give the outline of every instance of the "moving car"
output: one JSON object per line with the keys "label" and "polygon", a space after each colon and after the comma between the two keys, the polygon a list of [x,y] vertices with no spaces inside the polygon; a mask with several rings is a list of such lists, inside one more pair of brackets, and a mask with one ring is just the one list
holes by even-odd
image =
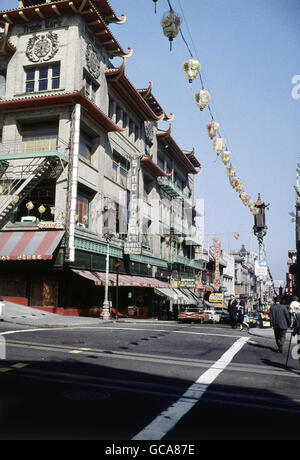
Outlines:
{"label": "moving car", "polygon": [[194,307],[186,307],[183,311],[178,313],[178,321],[181,322],[200,322],[201,324],[209,321],[209,315],[202,310],[198,308]]}

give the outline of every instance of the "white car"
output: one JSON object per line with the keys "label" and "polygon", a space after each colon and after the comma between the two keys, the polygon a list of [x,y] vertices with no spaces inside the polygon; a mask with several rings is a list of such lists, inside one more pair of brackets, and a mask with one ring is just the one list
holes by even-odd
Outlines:
{"label": "white car", "polygon": [[4,313],[5,302],[4,301],[2,297],[0,297],[0,321],[3,321]]}
{"label": "white car", "polygon": [[221,315],[216,312],[217,311],[211,310],[206,310],[203,312],[209,315],[209,322],[216,323],[220,323]]}

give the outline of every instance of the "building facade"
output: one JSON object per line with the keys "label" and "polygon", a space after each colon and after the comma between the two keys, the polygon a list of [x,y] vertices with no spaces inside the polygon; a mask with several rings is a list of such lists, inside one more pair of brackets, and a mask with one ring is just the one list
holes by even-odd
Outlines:
{"label": "building facade", "polygon": [[[195,256],[203,243],[196,222],[194,178],[202,169],[193,149],[187,152],[179,147],[172,136],[172,116],[166,113],[152,93],[152,85],[138,91],[125,75],[132,49],[124,50],[108,28],[110,23],[122,24],[126,19],[123,15],[119,18],[106,0],[19,1],[18,9],[0,12],[0,291],[3,296],[24,301],[30,306],[81,309],[80,314],[98,314],[104,298],[106,259],[109,248],[109,290],[112,308],[116,303],[116,282],[121,289],[120,312],[142,316],[165,315],[168,308],[196,302],[193,292],[203,267],[202,260]],[[116,68],[112,62],[114,57],[122,57],[122,64]],[[168,122],[169,129],[159,128],[160,122]]]}

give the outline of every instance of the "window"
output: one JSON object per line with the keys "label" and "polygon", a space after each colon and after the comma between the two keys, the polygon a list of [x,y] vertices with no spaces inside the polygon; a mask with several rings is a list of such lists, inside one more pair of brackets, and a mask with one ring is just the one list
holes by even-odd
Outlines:
{"label": "window", "polygon": [[89,207],[90,201],[88,197],[78,192],[77,198],[76,215],[76,222],[80,224],[84,224],[87,228],[89,225]]}
{"label": "window", "polygon": [[56,65],[36,67],[37,68],[31,68],[26,70],[26,82],[25,87],[26,93],[51,90],[52,89],[58,89],[60,86],[60,64],[56,64]]}
{"label": "window", "polygon": [[96,87],[88,77],[86,77],[85,80],[85,93],[86,97],[87,97],[94,102],[95,102],[96,96]]}
{"label": "window", "polygon": [[113,158],[113,166],[112,164],[113,172],[113,180],[125,188],[127,188],[127,179],[129,166],[128,161],[121,156],[116,153],[114,153]]}
{"label": "window", "polygon": [[22,124],[22,152],[30,152],[51,151],[56,150],[57,146],[58,128],[58,123],[54,121],[49,121],[46,123],[40,123]]}
{"label": "window", "polygon": [[84,135],[82,134],[80,135],[79,150],[79,155],[83,158],[89,163],[91,163],[92,149],[91,145],[92,145],[91,141]]}
{"label": "window", "polygon": [[5,97],[6,93],[6,74],[4,72],[0,72],[0,98],[1,98]]}

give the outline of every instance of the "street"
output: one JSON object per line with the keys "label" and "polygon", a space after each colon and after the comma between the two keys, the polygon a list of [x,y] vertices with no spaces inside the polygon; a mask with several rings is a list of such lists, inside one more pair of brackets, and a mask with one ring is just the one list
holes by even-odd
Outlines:
{"label": "street", "polygon": [[188,325],[164,322],[118,323],[110,322],[100,326],[39,329],[4,323],[0,324],[0,338],[5,341],[6,359],[0,360],[0,439],[46,439],[159,440],[264,439],[299,439],[300,406],[299,373],[298,361],[291,357],[285,368],[287,345],[284,355],[276,354],[273,340],[234,330],[226,325]]}

